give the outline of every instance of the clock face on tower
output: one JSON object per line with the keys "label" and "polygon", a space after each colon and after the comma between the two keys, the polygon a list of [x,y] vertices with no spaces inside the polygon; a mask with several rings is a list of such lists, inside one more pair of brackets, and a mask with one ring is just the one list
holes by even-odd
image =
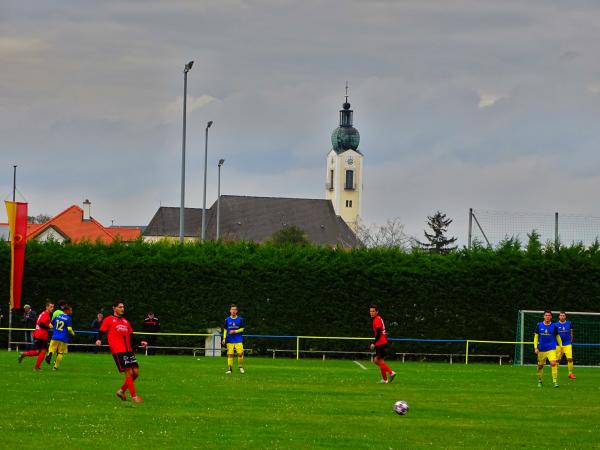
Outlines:
{"label": "clock face on tower", "polygon": [[346,160],[346,164],[349,166],[352,166],[354,163],[354,159],[352,157],[348,157]]}

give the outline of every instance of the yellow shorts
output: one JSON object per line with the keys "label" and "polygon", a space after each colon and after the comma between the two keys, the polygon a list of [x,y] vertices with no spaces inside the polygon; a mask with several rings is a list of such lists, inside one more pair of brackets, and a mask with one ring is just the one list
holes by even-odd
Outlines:
{"label": "yellow shorts", "polygon": [[68,344],[62,341],[55,340],[51,340],[48,352],[51,353],[63,353],[63,354],[68,352]]}
{"label": "yellow shorts", "polygon": [[538,355],[538,364],[542,366],[545,362],[547,358],[550,362],[558,360],[557,359],[556,354],[556,350],[552,349],[554,350],[544,351],[546,352],[538,351],[537,357]]}
{"label": "yellow shorts", "polygon": [[243,347],[243,343],[227,343],[227,354],[229,355],[233,355],[235,350],[238,354],[239,355],[243,354],[244,350]]}
{"label": "yellow shorts", "polygon": [[567,358],[568,359],[572,359],[572,345],[570,344],[565,346],[559,347],[558,346],[556,350],[557,356],[557,360],[560,360],[564,354]]}

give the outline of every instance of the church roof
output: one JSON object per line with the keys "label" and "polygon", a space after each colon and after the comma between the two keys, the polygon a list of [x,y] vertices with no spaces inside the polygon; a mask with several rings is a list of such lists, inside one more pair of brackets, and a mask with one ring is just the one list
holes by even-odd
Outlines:
{"label": "church roof", "polygon": [[[295,225],[306,233],[309,241],[316,244],[333,246],[354,247],[359,244],[357,237],[344,221],[335,213],[331,200],[291,198],[221,195],[220,208],[220,236],[226,240],[242,240],[264,242],[276,232],[288,225]],[[179,208],[161,207],[154,216],[144,233],[145,236],[179,236]],[[185,218],[186,222],[185,236],[199,236],[201,224],[201,209],[186,208]],[[207,212],[206,238],[212,240],[216,238],[216,201]]]}

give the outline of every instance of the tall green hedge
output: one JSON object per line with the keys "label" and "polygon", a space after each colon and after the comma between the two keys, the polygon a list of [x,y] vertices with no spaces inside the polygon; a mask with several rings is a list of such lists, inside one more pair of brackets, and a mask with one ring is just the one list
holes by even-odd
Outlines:
{"label": "tall green hedge", "polygon": [[[148,309],[153,309],[160,318],[164,332],[203,332],[209,327],[221,326],[231,302],[237,303],[248,324],[248,332],[255,334],[355,336],[370,336],[369,303],[379,304],[390,335],[394,337],[457,339],[513,340],[518,309],[556,309],[597,311],[600,303],[600,253],[597,247],[588,249],[578,246],[558,249],[529,246],[524,249],[510,241],[496,250],[479,249],[458,251],[447,255],[375,249],[343,250],[309,246],[305,247],[261,245],[246,243],[225,244],[213,243],[180,245],[143,243],[102,245],[98,244],[67,245],[32,242],[28,245],[22,299],[39,312],[46,298],[67,300],[75,305],[74,322],[76,329],[87,329],[101,307],[107,313],[114,298],[126,303],[126,316],[138,327]],[[6,313],[9,288],[10,253],[8,243],[0,242],[0,291],[4,299],[2,309]]]}

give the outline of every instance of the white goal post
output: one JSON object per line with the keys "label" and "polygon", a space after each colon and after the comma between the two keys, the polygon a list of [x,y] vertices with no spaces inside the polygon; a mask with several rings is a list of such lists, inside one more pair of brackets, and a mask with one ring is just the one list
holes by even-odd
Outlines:
{"label": "white goal post", "polygon": [[[567,320],[571,321],[574,336],[573,343],[573,358],[576,365],[582,367],[600,367],[600,312],[588,312],[566,311]],[[517,327],[515,353],[514,365],[536,365],[536,360],[532,345],[524,342],[532,342],[536,324],[543,321],[544,310],[522,310],[518,311]],[[554,322],[558,321],[559,311],[552,311]]]}

